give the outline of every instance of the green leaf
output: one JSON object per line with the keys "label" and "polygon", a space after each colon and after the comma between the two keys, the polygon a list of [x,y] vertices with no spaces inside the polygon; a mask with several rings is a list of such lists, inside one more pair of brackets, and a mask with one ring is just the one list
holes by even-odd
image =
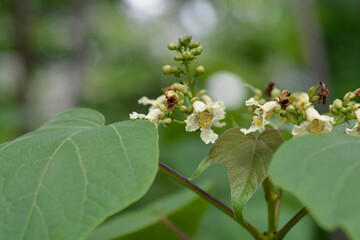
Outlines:
{"label": "green leaf", "polygon": [[186,189],[184,189],[174,194],[170,195],[151,203],[147,206],[121,214],[107,221],[97,229],[89,236],[88,240],[98,240],[117,239],[121,240],[150,239],[181,239],[170,230],[163,222],[164,216],[168,219],[189,236],[194,235],[202,215],[204,212],[207,204],[204,200],[200,198],[194,193]]}
{"label": "green leaf", "polygon": [[271,129],[265,130],[257,139],[253,134],[244,135],[240,130],[240,128],[233,128],[226,131],[217,141],[210,151],[208,155],[204,158],[191,178],[192,179],[198,176],[207,168],[213,164],[222,164],[228,167],[228,172],[230,180],[232,204],[235,216],[240,219],[242,219],[242,211],[244,206],[268,175],[268,167],[273,154],[276,150],[284,141],[278,130]]}
{"label": "green leaf", "polygon": [[39,129],[0,146],[0,239],[83,239],[98,225],[108,217],[123,209],[144,195],[151,185],[156,175],[158,160],[158,148],[156,127],[148,121],[127,121],[104,126],[104,118],[99,112],[88,109],[71,109],[57,116]]}
{"label": "green leaf", "polygon": [[344,229],[348,236],[354,239],[360,239],[360,193],[359,189],[360,175],[360,138],[345,135],[336,133],[324,134],[309,135],[293,139],[281,146],[274,156],[270,169],[270,175],[274,183],[293,194],[309,209],[311,214],[318,223],[324,228],[328,230],[334,230],[339,227]]}

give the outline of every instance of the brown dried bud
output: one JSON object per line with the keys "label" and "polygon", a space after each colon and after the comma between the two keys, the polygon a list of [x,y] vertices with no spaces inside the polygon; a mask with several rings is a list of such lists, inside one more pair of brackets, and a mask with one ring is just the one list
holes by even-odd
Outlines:
{"label": "brown dried bud", "polygon": [[177,96],[176,92],[175,92],[172,90],[168,91],[165,94],[167,101],[167,109],[168,111],[172,111],[175,107],[177,100]]}
{"label": "brown dried bud", "polygon": [[326,104],[326,100],[329,95],[330,95],[329,91],[326,87],[325,83],[324,83],[320,81],[320,85],[321,89],[319,93],[317,93],[317,96],[319,96],[318,102],[320,105],[321,101],[324,106]]}
{"label": "brown dried bud", "polygon": [[266,96],[270,98],[271,97],[271,93],[275,85],[273,81],[270,81],[266,87],[265,88],[264,92]]}
{"label": "brown dried bud", "polygon": [[282,109],[286,110],[287,106],[289,106],[291,103],[291,101],[289,97],[292,94],[289,91],[285,90],[283,90],[281,95],[278,97],[279,99],[278,103],[280,104]]}

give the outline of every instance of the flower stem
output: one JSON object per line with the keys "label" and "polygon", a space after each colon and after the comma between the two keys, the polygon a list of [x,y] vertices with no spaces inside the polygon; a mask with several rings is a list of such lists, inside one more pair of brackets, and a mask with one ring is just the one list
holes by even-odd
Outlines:
{"label": "flower stem", "polygon": [[246,221],[242,221],[236,218],[235,217],[233,212],[230,208],[208,193],[178,173],[171,169],[163,163],[159,162],[159,169],[166,174],[181,184],[194,192],[201,197],[232,218],[237,222],[243,226],[250,234],[252,234],[255,239],[259,240],[263,240],[267,239],[264,235],[253,226],[249,223]]}
{"label": "flower stem", "polygon": [[270,240],[273,236],[275,236],[277,230],[278,220],[282,191],[280,190],[276,193],[274,189],[274,187],[272,182],[268,177],[264,180],[263,185],[265,193],[265,198],[267,202],[268,208],[268,230],[267,235]]}
{"label": "flower stem", "polygon": [[304,207],[279,231],[272,239],[275,240],[279,240],[283,239],[290,229],[300,221],[308,212],[308,210]]}
{"label": "flower stem", "polygon": [[186,60],[184,64],[185,65],[187,77],[188,79],[189,87],[191,91],[192,97],[195,97],[194,84],[194,82],[191,75],[189,63]]}

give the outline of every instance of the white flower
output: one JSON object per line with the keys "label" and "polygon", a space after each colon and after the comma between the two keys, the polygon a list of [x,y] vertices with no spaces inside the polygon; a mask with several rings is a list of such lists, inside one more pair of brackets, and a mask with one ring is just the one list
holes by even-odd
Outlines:
{"label": "white flower", "polygon": [[208,96],[204,95],[202,98],[206,103],[206,104],[202,101],[195,101],[193,104],[194,111],[188,117],[185,121],[186,125],[186,131],[191,132],[198,130],[200,128],[201,133],[200,136],[203,141],[207,144],[210,143],[214,143],[219,136],[211,130],[211,126],[221,127],[226,124],[219,121],[225,118],[225,105],[221,102],[213,102]]}
{"label": "white flower", "polygon": [[145,119],[150,121],[157,125],[159,123],[160,117],[163,112],[161,109],[157,108],[150,110],[150,112],[146,115]]}
{"label": "white flower", "polygon": [[255,115],[253,118],[253,120],[252,124],[249,129],[247,129],[243,128],[239,130],[245,134],[245,135],[252,132],[259,131],[261,132],[265,130],[265,125],[269,124],[269,121],[266,121],[272,116],[274,109],[280,105],[275,101],[271,101],[267,102],[263,105],[260,105],[254,98],[250,98],[250,99],[246,101],[246,106],[252,106],[254,105],[259,107],[254,111]]}
{"label": "white flower", "polygon": [[292,131],[292,135],[295,136],[301,136],[306,134],[325,133],[331,132],[333,127],[332,128],[332,123],[334,122],[333,118],[328,116],[322,115],[319,114],[317,110],[316,110],[312,107],[308,107],[305,111],[306,118],[307,120],[299,126],[294,126]]}
{"label": "white flower", "polygon": [[304,109],[310,105],[311,103],[310,104],[308,93],[301,92],[299,93],[294,93],[294,95],[296,98],[297,99],[296,104],[296,108],[299,109]]}
{"label": "white flower", "polygon": [[356,109],[358,110],[354,111],[355,117],[356,115],[357,122],[353,128],[351,129],[347,128],[346,131],[347,134],[349,135],[356,136],[360,136],[360,109]]}
{"label": "white flower", "polygon": [[144,119],[145,117],[145,115],[143,114],[138,114],[137,112],[134,112],[129,114],[130,115],[130,119],[134,120],[137,119]]}
{"label": "white flower", "polygon": [[153,105],[149,108],[149,112],[150,111],[154,109],[159,108],[162,110],[165,110],[167,105],[166,95],[161,95],[155,100],[150,99],[146,97],[145,96],[139,99],[138,102],[139,104],[148,105]]}

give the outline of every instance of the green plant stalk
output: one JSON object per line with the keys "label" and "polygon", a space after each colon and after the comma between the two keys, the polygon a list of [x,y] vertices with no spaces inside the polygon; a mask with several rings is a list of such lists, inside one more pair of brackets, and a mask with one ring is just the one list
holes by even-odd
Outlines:
{"label": "green plant stalk", "polygon": [[194,192],[201,197],[232,218],[237,222],[243,226],[255,239],[260,240],[265,240],[267,239],[262,233],[249,223],[246,221],[237,219],[234,215],[233,211],[227,206],[211,195],[187,179],[168,167],[164,164],[160,162],[159,163],[159,169],[173,179]]}
{"label": "green plant stalk", "polygon": [[265,198],[267,202],[268,208],[268,228],[267,235],[270,240],[273,236],[275,236],[277,230],[278,220],[279,210],[282,192],[279,189],[279,193],[275,193],[274,186],[268,176],[264,181],[263,183],[263,187],[265,192]]}
{"label": "green plant stalk", "polygon": [[299,222],[308,212],[308,210],[304,207],[279,231],[272,239],[275,240],[282,240],[291,228]]}
{"label": "green plant stalk", "polygon": [[185,61],[184,65],[185,65],[186,72],[189,84],[189,87],[191,91],[192,97],[195,97],[194,84],[194,82],[191,75],[190,68],[188,61]]}

